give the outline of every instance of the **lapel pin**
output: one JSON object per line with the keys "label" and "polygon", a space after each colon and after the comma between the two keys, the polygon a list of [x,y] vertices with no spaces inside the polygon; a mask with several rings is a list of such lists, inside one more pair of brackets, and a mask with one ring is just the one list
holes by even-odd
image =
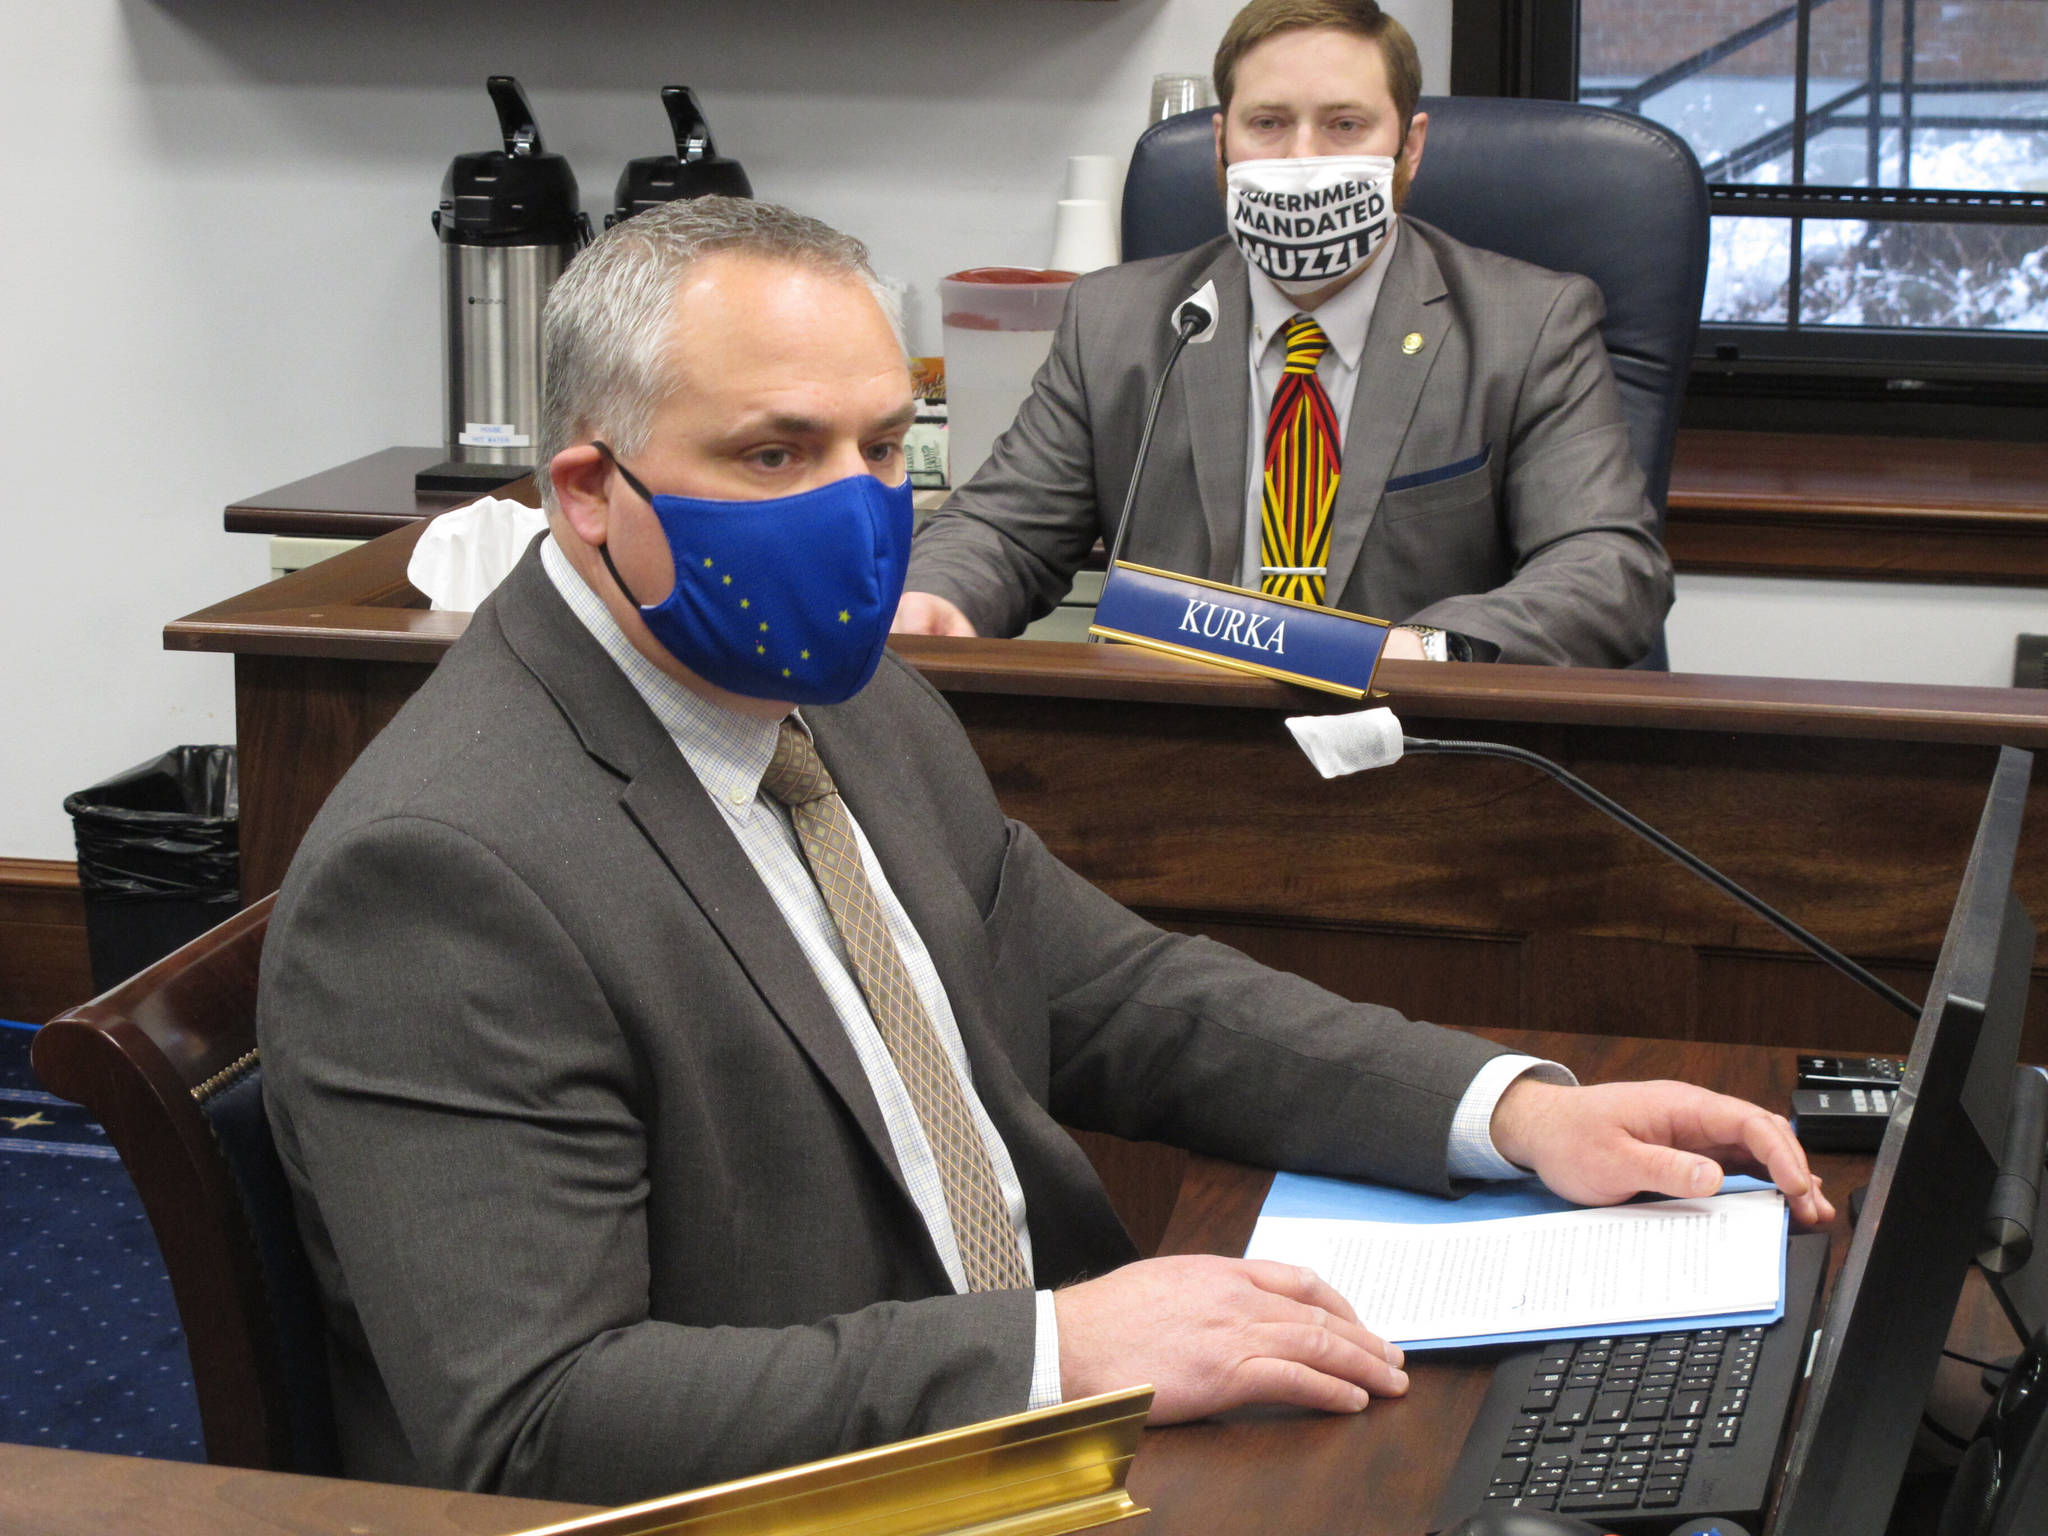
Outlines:
{"label": "lapel pin", "polygon": [[1425,339],[1422,333],[1418,331],[1407,333],[1402,342],[1403,353],[1411,356],[1421,351],[1425,344]]}

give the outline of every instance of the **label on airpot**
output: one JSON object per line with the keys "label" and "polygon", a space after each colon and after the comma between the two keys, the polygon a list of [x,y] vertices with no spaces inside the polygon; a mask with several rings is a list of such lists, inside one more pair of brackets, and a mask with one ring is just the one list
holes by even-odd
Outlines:
{"label": "label on airpot", "polygon": [[518,430],[516,424],[506,423],[501,424],[469,422],[456,439],[461,446],[502,448],[527,447],[531,445],[531,435]]}

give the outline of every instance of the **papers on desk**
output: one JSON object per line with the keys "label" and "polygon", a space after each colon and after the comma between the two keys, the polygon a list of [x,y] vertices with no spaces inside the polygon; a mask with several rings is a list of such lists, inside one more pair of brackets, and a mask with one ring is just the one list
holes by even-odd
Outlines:
{"label": "papers on desk", "polygon": [[1412,1350],[1637,1331],[1771,1323],[1782,1315],[1787,1212],[1780,1193],[1754,1179],[1729,1178],[1722,1194],[1704,1200],[1652,1200],[1605,1208],[1579,1208],[1549,1193],[1534,1179],[1487,1186],[1454,1201],[1332,1179],[1277,1175],[1245,1256],[1309,1266],[1346,1297],[1369,1329]]}

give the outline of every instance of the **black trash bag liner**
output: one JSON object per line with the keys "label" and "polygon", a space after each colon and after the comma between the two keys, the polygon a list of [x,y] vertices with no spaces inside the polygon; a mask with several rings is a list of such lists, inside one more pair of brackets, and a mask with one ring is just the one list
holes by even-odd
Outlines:
{"label": "black trash bag liner", "polygon": [[154,759],[66,797],[63,806],[73,820],[81,888],[89,900],[114,903],[184,897],[237,897],[239,873],[235,748],[216,746],[179,746]]}
{"label": "black trash bag liner", "polygon": [[94,991],[103,992],[233,915],[240,905],[235,750],[228,746],[184,746],[65,798],[64,806],[73,821]]}

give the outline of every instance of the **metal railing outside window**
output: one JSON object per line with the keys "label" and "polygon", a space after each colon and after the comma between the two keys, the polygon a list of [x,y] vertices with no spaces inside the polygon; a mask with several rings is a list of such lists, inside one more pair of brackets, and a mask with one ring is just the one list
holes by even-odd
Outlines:
{"label": "metal railing outside window", "polygon": [[1579,0],[1578,98],[1653,117],[1688,138],[1706,171],[1715,218],[1706,303],[1707,340],[1723,357],[1756,354],[1938,359],[2048,369],[2048,0]]}

